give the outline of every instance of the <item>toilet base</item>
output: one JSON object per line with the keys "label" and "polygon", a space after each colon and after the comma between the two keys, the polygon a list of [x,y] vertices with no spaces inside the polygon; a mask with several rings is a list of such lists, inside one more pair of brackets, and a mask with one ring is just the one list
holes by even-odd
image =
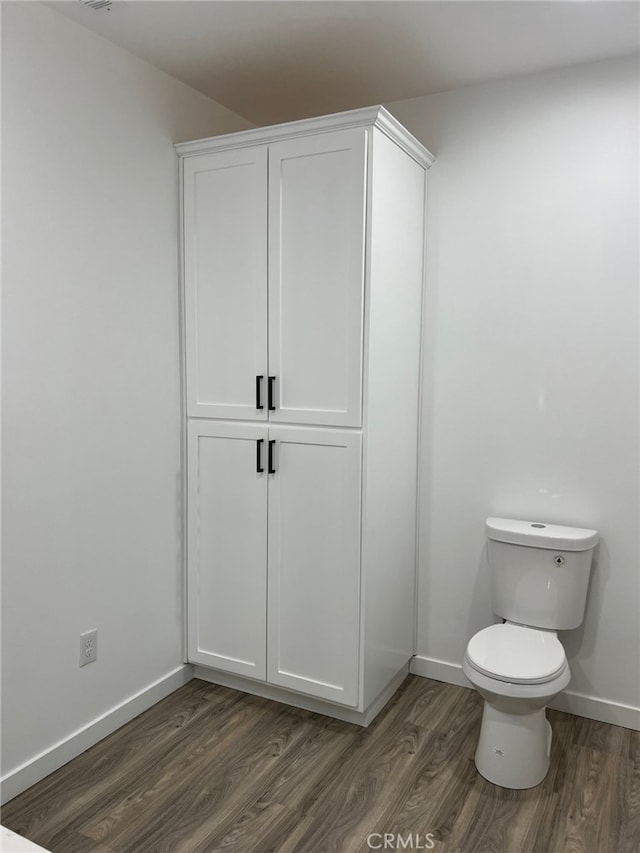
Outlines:
{"label": "toilet base", "polygon": [[480,736],[475,755],[475,765],[483,777],[494,784],[511,789],[524,789],[534,787],[544,780],[549,768],[552,731],[543,708],[524,714],[504,713],[485,700]]}

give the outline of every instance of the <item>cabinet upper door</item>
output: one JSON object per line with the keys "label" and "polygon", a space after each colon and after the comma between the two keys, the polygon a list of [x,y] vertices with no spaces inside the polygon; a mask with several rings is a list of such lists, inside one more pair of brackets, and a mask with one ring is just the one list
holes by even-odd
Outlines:
{"label": "cabinet upper door", "polygon": [[270,683],[341,704],[357,706],[359,699],[360,587],[360,497],[361,435],[353,431],[300,428],[279,425],[268,428],[270,439],[275,441],[274,472],[269,479],[268,545],[268,612],[267,679]]}
{"label": "cabinet upper door", "polygon": [[267,484],[266,461],[267,427],[256,424],[231,424],[216,422],[190,421],[188,438],[188,531],[187,550],[188,622],[188,661],[259,679],[265,679],[266,653],[266,614]]}
{"label": "cabinet upper door", "polygon": [[257,376],[264,376],[261,391],[266,396],[267,350],[267,152],[264,146],[198,155],[184,160],[183,185],[184,268],[187,410],[189,416],[246,419],[266,419],[266,408],[256,408]]}
{"label": "cabinet upper door", "polygon": [[270,412],[270,420],[337,426],[357,426],[361,425],[363,329],[364,249],[366,199],[366,129],[357,129],[327,133],[271,144],[269,151],[269,373],[275,376],[275,411]]}

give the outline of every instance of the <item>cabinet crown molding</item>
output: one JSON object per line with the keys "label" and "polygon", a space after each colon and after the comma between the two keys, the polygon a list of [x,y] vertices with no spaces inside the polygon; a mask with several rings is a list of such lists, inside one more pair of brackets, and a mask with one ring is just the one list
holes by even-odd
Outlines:
{"label": "cabinet crown molding", "polygon": [[381,105],[285,123],[175,144],[176,151],[180,157],[187,157],[201,153],[270,143],[276,141],[343,129],[362,127],[377,127],[424,168],[428,169],[434,161],[434,156]]}

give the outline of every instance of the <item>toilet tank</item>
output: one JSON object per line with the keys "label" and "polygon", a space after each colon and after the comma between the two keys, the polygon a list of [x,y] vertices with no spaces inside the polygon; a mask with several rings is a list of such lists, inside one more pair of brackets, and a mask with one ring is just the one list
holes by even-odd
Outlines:
{"label": "toilet tank", "polygon": [[595,530],[500,518],[487,518],[486,533],[488,540],[488,561],[490,570],[492,603],[495,614],[511,622],[552,630],[566,630],[578,627],[583,622],[593,552],[598,540],[598,534]]}

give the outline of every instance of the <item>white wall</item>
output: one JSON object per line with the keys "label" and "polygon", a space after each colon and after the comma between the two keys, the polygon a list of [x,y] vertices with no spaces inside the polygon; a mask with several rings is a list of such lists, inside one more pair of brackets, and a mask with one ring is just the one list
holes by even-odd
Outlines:
{"label": "white wall", "polygon": [[[247,127],[246,121],[38,3],[2,4],[3,70],[3,682],[3,773],[9,773],[181,664],[181,566],[177,256],[177,168],[171,142]],[[389,108],[439,157],[430,172],[429,242],[421,540],[419,655],[458,666],[468,636],[492,620],[483,552],[483,520],[488,513],[596,526],[603,534],[583,628],[564,635],[574,675],[572,689],[614,703],[638,706],[638,162],[637,65],[621,59],[396,103]],[[99,629],[99,661],[78,669],[78,635],[92,626]]]}
{"label": "white wall", "polygon": [[[176,668],[182,663],[182,618],[179,367],[177,257],[177,162],[172,142],[248,127],[248,122],[48,8],[34,3],[6,3],[2,5],[4,381],[2,641],[3,773],[7,773]],[[98,662],[79,669],[79,633],[97,626],[99,633]]]}
{"label": "white wall", "polygon": [[[561,634],[574,673],[570,690],[608,702],[639,707],[639,686],[638,319],[638,64],[629,57],[389,104],[390,109],[438,158],[430,171],[429,203],[419,619],[418,653],[426,658],[459,666],[469,636],[492,621],[485,561],[483,522],[488,515],[540,520],[597,528],[603,537],[592,576],[586,619],[581,629]],[[428,662],[423,671],[456,677],[455,670]],[[635,718],[621,708],[619,720]]]}

